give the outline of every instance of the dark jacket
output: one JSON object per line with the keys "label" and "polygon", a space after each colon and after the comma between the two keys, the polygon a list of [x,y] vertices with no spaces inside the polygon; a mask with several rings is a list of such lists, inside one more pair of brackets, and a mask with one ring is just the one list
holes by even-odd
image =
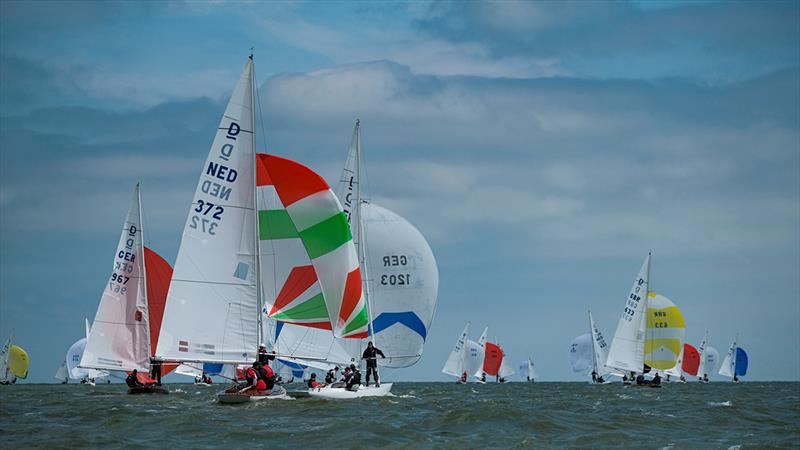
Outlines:
{"label": "dark jacket", "polygon": [[366,360],[368,366],[376,366],[377,364],[376,358],[379,354],[382,358],[386,358],[384,354],[381,350],[374,346],[371,348],[367,347],[362,354],[362,358]]}

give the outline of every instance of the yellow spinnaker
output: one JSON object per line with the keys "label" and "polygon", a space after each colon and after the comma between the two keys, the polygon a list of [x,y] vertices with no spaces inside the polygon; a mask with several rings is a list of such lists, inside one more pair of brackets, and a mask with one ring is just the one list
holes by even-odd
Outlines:
{"label": "yellow spinnaker", "polygon": [[664,296],[650,291],[647,312],[647,324],[645,346],[645,364],[655,369],[666,370],[675,367],[678,359],[685,335],[685,323],[681,312],[673,302]]}
{"label": "yellow spinnaker", "polygon": [[8,367],[11,373],[12,373],[19,378],[24,379],[27,377],[29,363],[28,354],[21,348],[15,345],[11,345],[9,352]]}

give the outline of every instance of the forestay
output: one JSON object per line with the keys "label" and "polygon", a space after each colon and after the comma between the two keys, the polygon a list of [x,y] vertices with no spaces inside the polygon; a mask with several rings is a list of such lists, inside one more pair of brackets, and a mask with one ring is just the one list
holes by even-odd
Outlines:
{"label": "forestay", "polygon": [[79,365],[86,368],[113,370],[149,370],[150,350],[148,323],[149,319],[145,285],[145,274],[139,187],[138,183],[135,188],[116,251],[112,273],[106,285],[90,332]]}
{"label": "forestay", "polygon": [[643,263],[629,293],[612,342],[610,348],[606,366],[624,371],[642,372],[644,363],[645,336],[648,284],[650,269],[650,254],[648,254]]}
{"label": "forestay", "polygon": [[248,59],[216,131],[216,135],[202,170],[187,217],[168,293],[156,355],[165,360],[220,362],[247,362],[255,359],[259,336],[256,261],[256,237],[254,209],[254,157],[252,90],[252,59]]}

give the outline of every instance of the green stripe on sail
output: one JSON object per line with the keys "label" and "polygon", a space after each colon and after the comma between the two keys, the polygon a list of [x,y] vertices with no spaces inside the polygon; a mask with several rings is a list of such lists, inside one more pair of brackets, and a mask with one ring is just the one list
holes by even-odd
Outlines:
{"label": "green stripe on sail", "polygon": [[309,255],[312,260],[333,251],[352,239],[349,225],[346,216],[344,212],[340,212],[325,220],[304,230],[299,233]]}
{"label": "green stripe on sail", "polygon": [[299,236],[293,222],[285,209],[277,210],[262,210],[258,211],[259,227],[259,240],[268,240],[289,239],[298,238]]}
{"label": "green stripe on sail", "polygon": [[328,321],[329,317],[322,293],[319,293],[310,299],[288,310],[286,310],[272,316],[273,319],[290,321],[295,320],[301,320],[318,319],[322,321]]}
{"label": "green stripe on sail", "polygon": [[347,335],[356,330],[367,325],[368,319],[368,315],[367,310],[365,305],[361,310],[345,328],[344,335]]}

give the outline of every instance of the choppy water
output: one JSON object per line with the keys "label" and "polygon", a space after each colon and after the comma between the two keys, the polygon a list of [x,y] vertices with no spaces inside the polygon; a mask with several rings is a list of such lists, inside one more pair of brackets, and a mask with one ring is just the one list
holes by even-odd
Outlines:
{"label": "choppy water", "polygon": [[800,447],[800,383],[752,383],[670,384],[661,389],[632,388],[615,385],[594,386],[582,383],[516,383],[461,386],[454,383],[396,383],[393,388],[394,397],[325,402],[317,399],[275,400],[236,406],[217,405],[214,394],[220,387],[170,384],[172,395],[128,396],[123,385],[30,385],[0,386],[0,440],[3,448],[48,447],[136,448],[154,446],[165,448],[203,448],[251,446],[274,448],[537,448],[556,447],[661,448]]}

